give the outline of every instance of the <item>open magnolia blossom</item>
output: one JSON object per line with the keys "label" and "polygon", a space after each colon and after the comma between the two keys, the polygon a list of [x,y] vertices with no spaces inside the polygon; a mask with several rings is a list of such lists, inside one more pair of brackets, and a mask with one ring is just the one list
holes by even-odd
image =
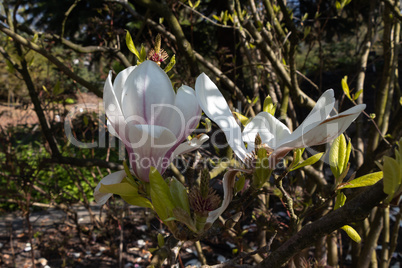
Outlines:
{"label": "open magnolia blossom", "polygon": [[[360,114],[365,109],[366,105],[362,104],[353,107],[335,116],[329,116],[335,104],[334,93],[332,89],[327,90],[319,99],[313,109],[299,127],[292,133],[283,123],[267,112],[261,112],[248,123],[242,132],[224,98],[215,84],[211,81],[207,75],[203,74],[197,78],[195,87],[197,98],[201,107],[207,116],[213,120],[223,131],[227,139],[228,143],[240,160],[245,161],[255,148],[254,142],[257,134],[259,134],[263,144],[265,144],[273,150],[270,156],[270,168],[273,169],[278,160],[284,157],[290,151],[297,148],[304,148],[326,143],[334,139],[346,130],[349,126]],[[246,149],[245,142],[248,144]]]}
{"label": "open magnolia blossom", "polygon": [[[145,182],[149,181],[150,166],[155,167],[162,175],[176,155],[189,152],[198,148],[208,139],[208,135],[201,135],[183,143],[189,135],[198,125],[202,113],[193,89],[184,85],[175,92],[167,74],[154,61],[145,61],[139,65],[130,67],[120,72],[112,84],[112,76],[111,71],[104,85],[104,104],[109,132],[120,139],[124,143],[129,155],[132,172],[137,178]],[[124,170],[111,174],[102,179],[95,191],[95,198],[98,203],[105,203],[112,193],[99,193],[100,184],[116,184],[121,182],[126,175]]]}

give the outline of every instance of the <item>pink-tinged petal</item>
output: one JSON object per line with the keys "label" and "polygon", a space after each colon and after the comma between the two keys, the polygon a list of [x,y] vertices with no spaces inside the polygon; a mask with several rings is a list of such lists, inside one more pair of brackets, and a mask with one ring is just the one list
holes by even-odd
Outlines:
{"label": "pink-tinged petal", "polygon": [[103,193],[99,192],[99,190],[101,186],[101,184],[107,185],[120,183],[123,179],[127,176],[124,170],[122,170],[110,174],[105,177],[99,182],[94,191],[94,197],[96,202],[100,205],[101,205],[105,204],[108,199],[114,194],[111,193]]}
{"label": "pink-tinged petal", "polygon": [[134,124],[139,124],[158,125],[162,126],[171,120],[171,108],[175,100],[175,94],[169,78],[166,74],[155,62],[149,61],[145,61],[139,65],[131,72],[123,85],[122,98],[122,108],[123,114],[127,122]]}
{"label": "pink-tinged petal", "polygon": [[289,136],[283,139],[281,138],[279,142],[276,146],[280,146],[280,144],[284,144],[290,140],[298,139],[300,137],[305,133],[312,129],[319,124],[324,120],[328,118],[329,115],[333,109],[335,102],[334,93],[333,89],[329,89],[323,93],[316,103],[316,104],[312,110],[299,127]]}
{"label": "pink-tinged petal", "polygon": [[290,135],[290,131],[287,126],[270,114],[266,112],[261,112],[253,118],[246,126],[243,131],[243,140],[248,143],[248,151],[254,150],[255,136],[256,138],[257,133],[259,134],[263,143],[267,144],[270,148],[274,148],[277,144],[277,139],[281,139],[286,138]]}
{"label": "pink-tinged petal", "polygon": [[168,129],[160,126],[150,125],[134,125],[128,124],[125,132],[129,142],[130,142],[129,146],[132,150],[132,152],[129,156],[132,167],[139,179],[148,182],[149,180],[149,171],[151,166],[155,167],[158,171],[162,174],[170,163],[169,157],[167,153],[177,142],[175,135]]}
{"label": "pink-tinged petal", "polygon": [[203,73],[197,78],[195,86],[196,95],[200,105],[205,114],[217,124],[224,133],[229,144],[235,153],[242,161],[247,157],[247,151],[243,143],[241,129],[232,114],[226,101],[215,84],[210,80],[208,76]]}
{"label": "pink-tinged petal", "polygon": [[209,138],[209,136],[205,134],[203,134],[196,137],[189,141],[187,141],[179,145],[173,153],[171,157],[173,159],[177,156],[183,154],[193,151],[201,147],[202,144],[206,142]]}
{"label": "pink-tinged petal", "polygon": [[240,170],[233,169],[229,169],[225,174],[223,179],[222,181],[224,193],[224,197],[222,203],[220,207],[213,211],[209,212],[208,217],[206,221],[207,224],[213,224],[218,218],[226,209],[232,200],[233,196],[233,190],[235,182],[235,176],[238,172]]}
{"label": "pink-tinged petal", "polygon": [[178,139],[178,142],[181,142],[186,139],[191,132],[196,128],[199,123],[201,114],[201,109],[198,103],[194,90],[190,87],[184,85],[178,89],[174,105],[172,108],[171,119],[163,125],[171,130],[175,134]]}
{"label": "pink-tinged petal", "polygon": [[271,157],[273,165],[280,159],[284,157],[288,152],[296,148],[304,148],[322,144],[329,142],[337,137],[347,129],[350,125],[360,114],[364,110],[366,106],[365,104],[360,104],[349,109],[337,115],[324,120],[317,125],[313,129],[307,128],[309,130],[296,139],[287,142],[282,144],[276,148]]}

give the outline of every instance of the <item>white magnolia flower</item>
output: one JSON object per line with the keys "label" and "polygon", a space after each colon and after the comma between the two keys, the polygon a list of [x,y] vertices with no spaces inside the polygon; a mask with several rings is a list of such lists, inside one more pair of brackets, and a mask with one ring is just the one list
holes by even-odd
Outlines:
{"label": "white magnolia flower", "polygon": [[[292,150],[296,148],[303,148],[326,143],[334,139],[346,130],[349,126],[360,114],[365,109],[366,105],[362,104],[353,107],[337,115],[331,117],[330,114],[335,104],[334,93],[332,89],[327,90],[320,98],[317,102],[316,105],[303,122],[293,133],[283,123],[267,112],[261,112],[248,123],[242,132],[240,127],[233,116],[224,98],[215,84],[204,73],[197,78],[195,87],[197,98],[201,107],[207,116],[217,123],[224,133],[230,146],[238,157],[243,161],[247,158],[250,152],[254,150],[254,143],[257,132],[261,137],[262,143],[268,145],[273,151],[270,157],[270,165],[273,169],[276,162]],[[248,144],[246,149],[245,142]]]}
{"label": "white magnolia flower", "polygon": [[[148,183],[150,166],[155,167],[162,175],[175,156],[197,149],[208,139],[208,135],[201,135],[188,142],[183,142],[199,123],[201,111],[193,89],[184,85],[175,92],[169,78],[163,70],[154,61],[146,61],[137,66],[130,67],[120,72],[112,85],[112,74],[110,73],[105,83],[104,90],[104,103],[109,132],[122,140],[129,154],[131,167],[137,178]],[[120,183],[126,175],[123,170],[104,177],[95,190],[95,198],[98,203],[104,203],[112,195],[108,193],[99,193],[100,184],[113,184]]]}

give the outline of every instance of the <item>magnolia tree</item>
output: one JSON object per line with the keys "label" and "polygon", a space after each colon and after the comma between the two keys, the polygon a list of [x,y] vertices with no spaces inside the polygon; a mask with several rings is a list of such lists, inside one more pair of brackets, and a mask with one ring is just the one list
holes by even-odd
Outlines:
{"label": "magnolia tree", "polygon": [[[151,209],[169,229],[175,242],[197,241],[219,229],[225,229],[225,222],[238,212],[239,205],[265,188],[275,187],[279,190],[290,219],[289,232],[298,235],[312,226],[302,227],[306,225],[295,211],[294,202],[285,189],[283,182],[290,172],[313,165],[323,157],[324,152],[315,154],[306,159],[302,158],[304,150],[334,141],[329,151],[327,160],[336,179],[331,191],[335,196],[334,211],[345,205],[346,197],[341,190],[374,185],[384,176],[383,172],[370,173],[358,178],[350,178],[347,183],[342,183],[349,170],[349,156],[351,152],[351,142],[347,143],[343,133],[366,108],[366,104],[360,104],[340,113],[334,113],[335,97],[332,89],[325,91],[305,119],[292,133],[286,125],[274,117],[275,109],[268,95],[266,107],[254,117],[240,122],[237,118],[246,118],[237,111],[236,118],[215,83],[204,72],[197,77],[194,89],[184,85],[175,91],[167,74],[174,64],[170,63],[164,71],[160,66],[164,60],[161,55],[164,51],[160,47],[160,41],[157,41],[157,47],[145,58],[140,56],[136,66],[130,67],[120,72],[112,83],[111,72],[105,82],[103,98],[109,132],[119,138],[126,147],[130,165],[125,164],[125,169],[111,174],[103,178],[95,189],[94,196],[97,203],[103,205],[113,194],[117,194],[129,204]],[[192,133],[199,125],[202,111],[206,116],[204,120],[213,120],[224,134],[228,143],[234,154],[220,160],[219,171],[224,173],[222,181],[223,197],[219,196],[210,184],[212,171],[206,168],[200,169],[198,183],[190,188],[185,175],[180,181],[174,176],[163,176],[166,170],[176,156],[198,149],[209,139],[205,133],[196,135]],[[400,147],[396,161],[390,157],[386,163],[394,166],[385,168],[390,180],[394,181],[394,175],[400,178],[401,154]],[[357,231],[346,220],[337,224],[355,242],[360,243],[361,239]],[[288,260],[281,255],[279,258],[269,257],[262,261],[259,265],[280,266]],[[389,194],[388,202],[401,191],[400,184],[392,186],[387,184],[383,191]],[[127,45],[138,54],[128,32]],[[151,265],[161,265],[167,256],[158,259]],[[237,260],[226,262],[225,266],[236,266]],[[293,150],[293,159],[283,160]],[[201,154],[197,161],[207,161]],[[290,256],[299,252],[287,250]],[[271,244],[277,231],[272,234]],[[163,240],[158,246],[164,248]],[[261,253],[261,248],[252,254]],[[226,162],[228,167],[221,167]]]}

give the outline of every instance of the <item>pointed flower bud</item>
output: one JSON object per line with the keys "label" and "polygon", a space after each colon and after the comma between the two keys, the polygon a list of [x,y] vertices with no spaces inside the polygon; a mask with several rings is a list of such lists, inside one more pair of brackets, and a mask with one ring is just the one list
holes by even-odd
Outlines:
{"label": "pointed flower bud", "polygon": [[189,198],[190,206],[194,211],[196,214],[201,215],[204,217],[207,217],[209,212],[214,210],[218,207],[221,202],[220,198],[213,189],[209,188],[207,193],[205,197],[203,197],[201,192],[199,188],[197,187],[193,187],[190,192],[189,194]]}
{"label": "pointed flower bud", "polygon": [[203,169],[201,172],[200,190],[201,195],[204,199],[205,198],[208,196],[209,190],[209,185],[210,177],[209,170],[207,169]]}
{"label": "pointed flower bud", "polygon": [[257,147],[261,145],[262,144],[262,140],[260,135],[258,132],[255,138],[255,146]]}

